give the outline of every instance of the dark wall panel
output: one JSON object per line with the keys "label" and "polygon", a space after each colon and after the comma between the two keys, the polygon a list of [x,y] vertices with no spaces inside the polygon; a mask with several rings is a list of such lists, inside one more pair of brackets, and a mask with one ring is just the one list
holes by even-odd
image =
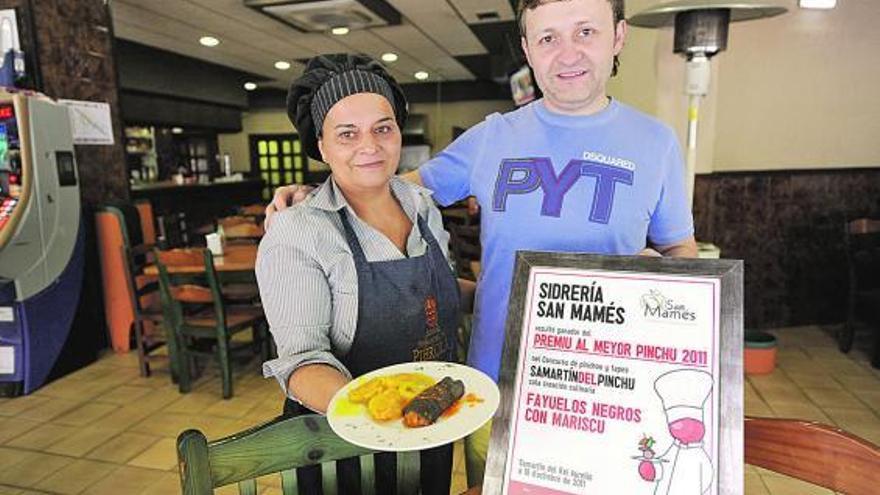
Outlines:
{"label": "dark wall panel", "polygon": [[247,81],[258,81],[262,78],[229,68],[124,40],[117,40],[117,63],[119,75],[119,84],[121,89],[193,100],[241,108],[247,108],[247,94],[242,85]]}
{"label": "dark wall panel", "polygon": [[[511,101],[512,97],[510,88],[508,84],[498,84],[491,81],[477,80],[475,81],[462,81],[419,83],[404,84],[402,87],[409,103],[447,103],[463,101],[502,100]],[[276,88],[262,88],[248,93],[249,109],[286,109],[286,102],[287,90]]]}
{"label": "dark wall panel", "polygon": [[880,168],[807,171],[720,173],[696,176],[694,213],[698,240],[713,242],[721,247],[723,257],[745,260],[745,313],[747,327],[761,328],[844,321],[847,276],[843,242],[843,225],[849,219],[870,216],[880,219]]}
{"label": "dark wall panel", "polygon": [[240,132],[242,128],[241,121],[241,110],[237,108],[217,105],[188,100],[182,100],[165,97],[158,95],[134,93],[123,90],[120,94],[120,103],[123,120],[127,123],[207,128],[223,132]]}

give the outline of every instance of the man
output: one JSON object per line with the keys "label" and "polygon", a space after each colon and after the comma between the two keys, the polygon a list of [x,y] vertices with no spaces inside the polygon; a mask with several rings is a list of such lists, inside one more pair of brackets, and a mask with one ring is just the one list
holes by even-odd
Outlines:
{"label": "man", "polygon": [[[520,0],[517,10],[522,46],[544,98],[506,114],[493,114],[461,136],[429,162],[404,177],[433,190],[435,199],[444,206],[472,195],[481,205],[481,239],[483,252],[476,298],[475,323],[468,353],[468,363],[498,380],[508,300],[516,250],[533,250],[584,252],[607,254],[656,254],[686,257],[696,257],[692,218],[685,190],[684,168],[677,138],[668,126],[607,96],[606,83],[616,71],[618,55],[623,47],[627,31],[623,0]],[[488,428],[469,438],[468,472],[482,476],[481,466],[473,464],[475,453],[485,461]],[[282,209],[293,190],[278,190],[273,204]]]}

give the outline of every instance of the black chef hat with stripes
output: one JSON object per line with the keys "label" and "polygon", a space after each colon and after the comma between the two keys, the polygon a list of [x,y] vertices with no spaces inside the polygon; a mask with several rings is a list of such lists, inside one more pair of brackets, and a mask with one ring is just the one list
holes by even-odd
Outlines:
{"label": "black chef hat with stripes", "polygon": [[403,127],[407,116],[407,102],[400,86],[377,61],[365,56],[352,54],[327,54],[314,57],[308,63],[302,75],[295,79],[291,84],[286,101],[288,117],[297,129],[306,154],[313,159],[321,160],[318,144],[324,119],[334,104],[346,97],[354,94],[367,92],[382,95],[389,101],[393,109],[398,126]]}

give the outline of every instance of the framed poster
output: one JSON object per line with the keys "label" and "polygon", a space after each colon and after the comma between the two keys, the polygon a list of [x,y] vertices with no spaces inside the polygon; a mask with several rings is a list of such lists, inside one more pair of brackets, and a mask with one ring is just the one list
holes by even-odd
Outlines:
{"label": "framed poster", "polygon": [[726,495],[743,493],[742,261],[610,256],[563,253],[518,252],[509,308],[500,379],[502,402],[493,422],[483,493],[511,495],[624,494],[631,495]]}

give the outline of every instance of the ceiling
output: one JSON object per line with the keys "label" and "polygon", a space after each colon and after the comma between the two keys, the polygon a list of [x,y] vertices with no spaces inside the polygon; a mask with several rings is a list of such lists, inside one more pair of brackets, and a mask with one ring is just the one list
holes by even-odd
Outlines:
{"label": "ceiling", "polygon": [[[516,35],[512,0],[357,0],[367,6],[390,7],[399,14],[400,23],[353,31],[341,37],[327,33],[306,33],[245,5],[245,0],[114,0],[111,5],[115,34],[120,38],[233,68],[264,78],[260,85],[283,88],[303,69],[302,61],[320,53],[339,52],[359,52],[378,58],[385,52],[395,52],[400,56],[396,62],[384,64],[401,83],[415,83],[414,73],[421,70],[429,73],[429,81],[468,81],[487,78],[494,66],[516,58],[510,38]],[[198,40],[205,35],[219,38],[221,44],[211,48],[202,46]],[[291,62],[292,68],[284,72],[273,65],[280,60]],[[487,12],[497,14],[481,21]]]}

